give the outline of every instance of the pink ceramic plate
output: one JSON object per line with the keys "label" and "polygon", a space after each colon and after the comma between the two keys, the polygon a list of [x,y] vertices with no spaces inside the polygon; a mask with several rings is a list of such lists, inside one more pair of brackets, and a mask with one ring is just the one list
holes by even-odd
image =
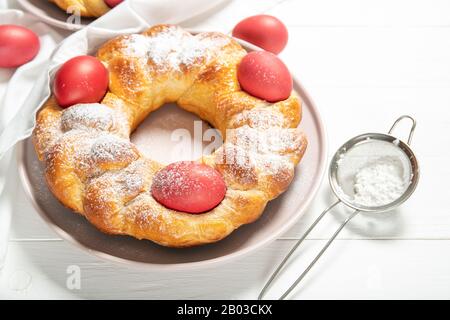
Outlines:
{"label": "pink ceramic plate", "polygon": [[[166,248],[145,240],[138,240],[131,237],[107,235],[99,231],[83,217],[74,213],[60,204],[47,188],[43,173],[43,167],[36,157],[31,139],[24,141],[19,148],[19,171],[25,190],[38,212],[61,237],[104,259],[155,269],[167,270],[172,269],[184,269],[222,263],[254,251],[267,245],[288,230],[304,212],[313,199],[320,185],[326,168],[327,150],[327,145],[324,127],[318,110],[300,82],[294,79],[294,89],[303,100],[303,119],[300,126],[307,134],[309,142],[308,148],[302,161],[296,170],[296,174],[292,183],[286,192],[268,204],[262,217],[254,223],[241,227],[225,239],[216,243],[193,248],[181,249]],[[152,114],[149,118],[157,116],[162,117],[166,106]],[[256,47],[241,41],[242,45],[249,51],[257,49]]]}

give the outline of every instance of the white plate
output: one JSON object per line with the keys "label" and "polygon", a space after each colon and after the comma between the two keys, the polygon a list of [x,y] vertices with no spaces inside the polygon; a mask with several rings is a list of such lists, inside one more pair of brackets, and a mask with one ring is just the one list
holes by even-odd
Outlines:
{"label": "white plate", "polygon": [[[254,223],[241,227],[225,239],[213,244],[184,249],[176,249],[163,247],[146,240],[139,240],[126,236],[112,236],[100,232],[83,217],[64,207],[48,190],[44,177],[42,163],[37,159],[31,139],[25,140],[19,148],[19,172],[27,194],[38,212],[61,237],[98,256],[114,262],[121,262],[153,269],[167,270],[206,266],[231,260],[263,247],[287,231],[304,212],[316,195],[326,169],[327,153],[326,135],[319,112],[310,97],[298,81],[294,78],[294,89],[303,100],[303,119],[300,126],[307,135],[309,143],[304,157],[297,169],[294,179],[287,191],[279,197],[269,203],[260,219]],[[138,129],[136,135],[144,136],[152,132],[152,120],[158,119],[165,123],[164,118],[173,113],[175,107],[165,106],[150,115]],[[240,40],[240,42],[248,51],[254,50],[257,48]],[[160,148],[167,148],[162,141]],[[132,136],[132,141],[137,137]]]}
{"label": "white plate", "polygon": [[73,17],[57,6],[47,0],[18,0],[18,3],[26,10],[39,18],[50,25],[60,28],[68,30],[75,31],[79,30],[83,28],[96,19],[92,18],[81,18],[78,20]]}

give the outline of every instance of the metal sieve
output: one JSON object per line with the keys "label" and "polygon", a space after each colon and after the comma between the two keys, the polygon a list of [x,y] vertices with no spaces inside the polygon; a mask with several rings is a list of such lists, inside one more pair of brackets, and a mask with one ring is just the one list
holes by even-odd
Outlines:
{"label": "metal sieve", "polygon": [[[416,125],[415,119],[408,115],[403,115],[394,122],[387,134],[383,133],[367,133],[359,135],[349,140],[340,147],[334,155],[330,164],[328,177],[331,188],[337,200],[322,212],[288,253],[266,283],[258,297],[260,301],[294,252],[324,216],[328,212],[338,204],[342,203],[354,210],[339,227],[304,271],[296,280],[282,295],[279,299],[284,299],[300,282],[307,274],[350,220],[360,212],[368,212],[372,213],[392,210],[408,199],[414,191],[417,185],[419,177],[419,165],[416,157],[410,146]],[[407,185],[399,196],[386,203],[374,204],[361,203],[355,196],[352,181],[358,170],[365,168],[376,159],[391,157],[402,165],[402,173]],[[408,138],[407,144],[392,134],[396,126],[404,119],[411,120],[411,127]]]}

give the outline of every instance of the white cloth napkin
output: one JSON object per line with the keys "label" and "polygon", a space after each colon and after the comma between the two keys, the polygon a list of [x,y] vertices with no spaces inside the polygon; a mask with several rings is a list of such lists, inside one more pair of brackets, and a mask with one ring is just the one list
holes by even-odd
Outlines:
{"label": "white cloth napkin", "polygon": [[[13,184],[18,182],[17,177],[7,177],[15,163],[12,157],[12,148],[18,142],[30,136],[35,124],[35,114],[50,95],[50,83],[52,75],[62,63],[75,56],[93,53],[98,46],[107,40],[121,34],[138,32],[154,24],[163,23],[179,23],[199,15],[227,0],[128,0],[123,3],[85,28],[73,34],[57,45],[62,40],[60,35],[44,24],[39,22],[34,18],[18,10],[1,10],[1,5],[5,6],[8,1],[0,0],[0,24],[14,23],[27,26],[35,31],[39,35],[41,43],[41,49],[39,55],[31,62],[17,69],[9,81],[4,98],[0,106],[0,269],[6,255],[8,236],[12,207],[12,198],[11,191],[16,189]],[[6,81],[10,76],[11,71],[0,70],[0,81]]]}

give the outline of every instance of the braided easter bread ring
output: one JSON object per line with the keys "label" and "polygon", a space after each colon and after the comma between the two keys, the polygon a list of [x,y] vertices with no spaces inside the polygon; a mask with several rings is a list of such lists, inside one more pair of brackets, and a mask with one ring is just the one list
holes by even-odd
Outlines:
{"label": "braided easter bread ring", "polygon": [[84,17],[99,17],[107,13],[110,9],[104,0],[48,0],[54,3],[63,10],[68,11],[73,14],[77,13]]}
{"label": "braided easter bread ring", "polygon": [[[38,114],[33,139],[38,158],[45,162],[46,179],[51,191],[63,204],[84,216],[99,229],[106,233],[128,235],[141,239],[148,239],[164,246],[185,247],[214,242],[224,238],[241,225],[253,222],[261,215],[268,201],[275,198],[287,189],[293,178],[295,165],[301,160],[307,145],[307,140],[297,127],[301,119],[301,106],[299,98],[294,94],[284,101],[272,103],[253,97],[241,90],[237,78],[237,65],[247,53],[234,39],[219,33],[201,33],[194,36],[177,26],[157,25],[141,34],[121,36],[108,42],[99,49],[97,56],[109,70],[110,78],[109,91],[100,104],[79,104],[63,110],[57,104],[54,98],[50,98]],[[224,144],[214,153],[197,160],[221,172],[227,187],[225,197],[219,205],[208,212],[194,215],[168,209],[156,201],[150,192],[154,175],[165,166],[145,157],[130,141],[130,134],[149,113],[169,102],[175,102],[182,108],[196,114],[219,130],[224,138]]]}

